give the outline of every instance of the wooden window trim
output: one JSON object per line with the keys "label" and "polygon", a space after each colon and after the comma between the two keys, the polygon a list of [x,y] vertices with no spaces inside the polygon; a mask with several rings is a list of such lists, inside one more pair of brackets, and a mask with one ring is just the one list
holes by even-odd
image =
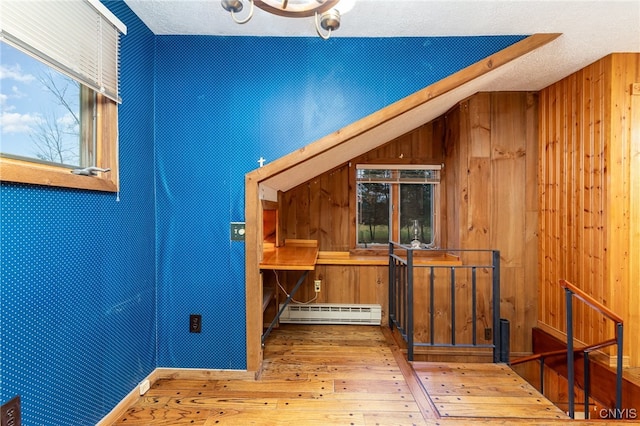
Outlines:
{"label": "wooden window trim", "polygon": [[71,173],[70,168],[41,164],[24,160],[19,160],[0,157],[0,180],[4,182],[11,182],[80,189],[114,192],[119,191],[118,164],[117,103],[98,93],[96,101],[97,114],[96,167],[112,169],[106,173],[101,173],[97,176],[84,176]]}
{"label": "wooden window trim", "polygon": [[[350,201],[349,212],[350,227],[349,246],[349,252],[354,255],[363,255],[378,256],[382,254],[388,255],[388,245],[382,244],[366,247],[359,246],[357,242],[358,223],[357,210],[356,206],[357,190],[358,181],[356,175],[356,167],[349,167],[349,197]],[[395,241],[399,241],[399,217],[400,187],[400,183],[390,183],[391,206],[390,207],[390,219],[392,228],[391,233]],[[440,192],[444,185],[442,175],[441,175],[440,182],[435,186],[439,189],[433,193],[434,201],[436,204],[437,213],[434,218],[434,227],[436,230],[436,235],[434,241],[437,247],[441,246],[443,240],[439,234],[442,232],[441,226],[442,222],[440,217],[443,213],[441,202],[441,196]],[[410,163],[393,159],[377,159],[374,164],[381,164],[387,169],[393,169],[393,166],[401,167]],[[429,160],[420,162],[419,165],[426,166],[438,164],[438,160]],[[370,164],[369,162],[355,163],[353,164]],[[442,168],[441,173],[445,173]]]}

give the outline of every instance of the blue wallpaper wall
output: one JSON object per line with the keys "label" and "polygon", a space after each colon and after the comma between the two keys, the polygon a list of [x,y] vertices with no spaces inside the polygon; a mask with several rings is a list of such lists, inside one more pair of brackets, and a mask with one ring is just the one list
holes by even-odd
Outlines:
{"label": "blue wallpaper wall", "polygon": [[[522,38],[514,37],[453,38],[345,39],[175,36],[154,36],[122,1],[102,0],[129,28],[122,40],[121,91],[123,102],[119,111],[121,188],[120,201],[112,194],[3,183],[0,187],[1,276],[0,299],[0,403],[21,394],[24,425],[94,425],[156,367],[245,369],[244,243],[230,242],[229,221],[244,221],[244,174],[257,167],[260,156],[271,161],[371,113]],[[188,318],[191,313],[202,314],[202,333],[188,333]]]}
{"label": "blue wallpaper wall", "polygon": [[[245,347],[244,244],[230,241],[229,222],[244,220],[244,174],[257,167],[260,156],[271,161],[345,126],[517,41],[523,37],[427,38],[333,38],[328,41],[315,38],[226,37],[194,36],[157,36],[156,41],[156,97],[155,124],[158,269],[158,365],[164,367],[186,367],[244,369],[246,365]],[[202,334],[188,333],[188,318],[191,313],[202,314]]]}
{"label": "blue wallpaper wall", "polygon": [[0,402],[4,403],[16,395],[21,394],[23,425],[72,426],[95,424],[156,367],[156,342],[155,219],[153,141],[153,84],[154,36],[121,1],[105,2],[128,26],[129,33],[122,40],[121,94],[124,102],[120,109],[120,155],[121,191],[119,203],[114,194],[3,183],[0,187],[0,258]]}

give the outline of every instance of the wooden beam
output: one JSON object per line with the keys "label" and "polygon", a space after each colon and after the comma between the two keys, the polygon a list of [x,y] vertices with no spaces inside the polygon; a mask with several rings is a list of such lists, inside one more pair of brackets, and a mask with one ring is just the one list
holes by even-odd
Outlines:
{"label": "wooden beam", "polygon": [[262,348],[261,344],[262,324],[262,283],[260,276],[259,264],[262,259],[262,204],[259,198],[258,183],[248,174],[245,178],[245,257],[246,269],[245,273],[246,311],[246,342],[247,370],[259,373],[262,361]]}

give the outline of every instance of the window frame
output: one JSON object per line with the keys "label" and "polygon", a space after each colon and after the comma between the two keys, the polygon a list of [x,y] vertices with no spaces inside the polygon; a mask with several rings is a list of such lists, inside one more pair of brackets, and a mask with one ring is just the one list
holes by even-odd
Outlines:
{"label": "window frame", "polygon": [[[45,2],[40,5],[14,1],[6,2],[3,8],[5,20],[0,21],[0,40],[22,51],[95,92],[95,151],[89,152],[95,159],[93,166],[111,170],[94,176],[76,175],[65,165],[45,164],[34,161],[0,156],[0,181],[115,192],[119,192],[118,135],[118,105],[121,101],[119,93],[120,37],[126,34],[126,26],[99,0],[89,0],[69,2]],[[76,43],[80,39],[88,43]]]}
{"label": "window frame", "polygon": [[5,182],[23,183],[50,186],[111,192],[119,191],[117,135],[118,111],[116,102],[97,92],[96,97],[96,156],[95,167],[110,168],[109,172],[101,173],[96,176],[88,176],[73,174],[70,168],[18,159],[0,157],[0,181]]}
{"label": "window frame", "polygon": [[[353,177],[354,193],[353,198],[354,202],[353,215],[353,228],[352,246],[354,251],[370,251],[388,250],[388,244],[373,243],[366,245],[358,242],[359,224],[358,197],[358,184],[367,182],[359,182],[357,176],[357,169],[384,170],[392,171],[392,175],[402,170],[437,170],[439,174],[437,182],[424,182],[424,183],[433,185],[432,196],[432,209],[433,213],[432,224],[432,233],[433,237],[431,243],[423,242],[433,247],[438,247],[440,242],[441,208],[441,198],[440,191],[442,179],[442,174],[443,164],[424,163],[422,164],[395,164],[393,163],[385,164],[356,163],[354,169]],[[400,242],[400,186],[405,183],[398,179],[396,180],[389,180],[389,190],[390,204],[389,208],[390,230],[390,237],[392,241]],[[416,184],[416,182],[407,184]]]}

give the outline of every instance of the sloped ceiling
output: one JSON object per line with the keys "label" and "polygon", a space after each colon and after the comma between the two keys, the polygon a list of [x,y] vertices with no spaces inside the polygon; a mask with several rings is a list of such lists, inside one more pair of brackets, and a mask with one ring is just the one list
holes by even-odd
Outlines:
{"label": "sloped ceiling", "polygon": [[[320,146],[327,143],[335,145],[330,151],[312,154],[314,150],[304,148],[295,156],[300,164],[292,164],[286,157],[255,171],[254,176],[269,193],[279,190],[284,191],[338,165],[346,159],[359,155],[438,117],[458,102],[479,91],[538,91],[612,52],[640,52],[640,0],[609,1],[493,0],[357,0],[352,10],[343,15],[341,27],[332,37],[465,36],[552,33],[560,33],[560,37],[498,68],[465,82],[381,125],[373,123],[376,114],[363,119],[360,124],[371,127],[352,138],[339,131],[311,145]],[[281,18],[256,9],[253,19],[244,25],[235,24],[217,0],[125,0],[128,5],[156,35],[205,35],[316,36],[312,19]],[[350,128],[357,128],[359,124],[355,122]],[[345,138],[351,139],[344,145]]]}
{"label": "sloped ceiling", "polygon": [[514,73],[518,73],[519,63],[526,61],[536,61],[536,56],[545,49],[551,48],[562,36],[558,34],[541,34],[532,36],[421,90],[395,103],[314,142],[299,150],[266,165],[249,174],[250,179],[260,183],[262,191],[261,198],[275,201],[277,191],[285,191],[341,164],[350,159],[365,153],[442,115],[456,103],[505,79],[512,78]]}

